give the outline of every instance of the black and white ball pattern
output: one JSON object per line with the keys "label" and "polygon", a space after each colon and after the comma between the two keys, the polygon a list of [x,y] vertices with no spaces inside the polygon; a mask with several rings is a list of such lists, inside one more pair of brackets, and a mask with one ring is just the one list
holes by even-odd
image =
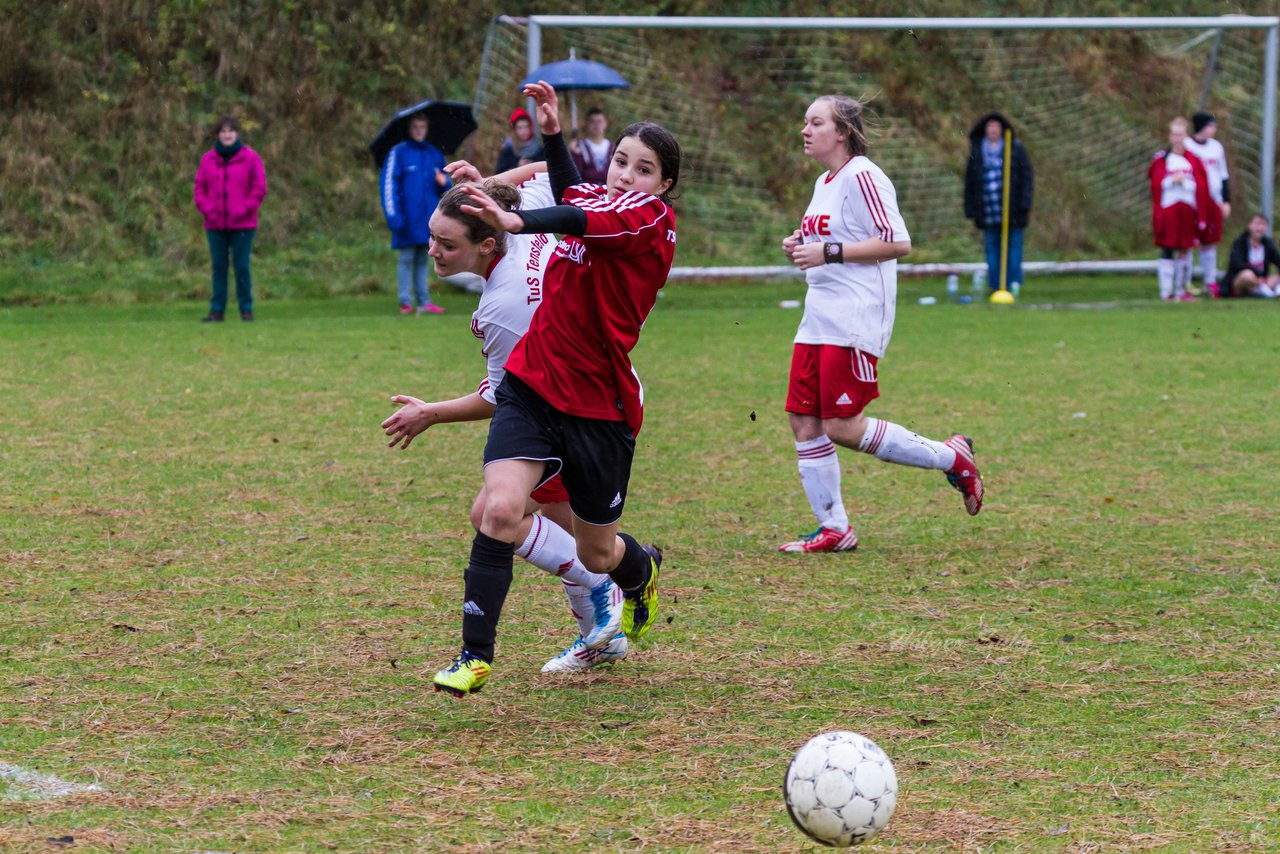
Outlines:
{"label": "black and white ball pattern", "polygon": [[844,847],[868,841],[886,826],[896,805],[898,780],[890,758],[874,742],[862,735],[845,731],[835,731],[816,736],[797,751],[787,771],[784,783],[784,796],[791,818],[800,829],[817,842],[831,846]]}

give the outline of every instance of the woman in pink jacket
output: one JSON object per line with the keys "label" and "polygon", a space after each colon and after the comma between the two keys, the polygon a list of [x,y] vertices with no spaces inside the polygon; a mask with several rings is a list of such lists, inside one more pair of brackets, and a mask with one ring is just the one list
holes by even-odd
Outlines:
{"label": "woman in pink jacket", "polygon": [[251,249],[258,222],[257,214],[267,191],[265,172],[260,156],[240,140],[238,122],[228,115],[220,119],[216,127],[217,140],[214,148],[203,155],[194,180],[194,204],[204,218],[212,265],[212,296],[209,314],[203,318],[203,322],[223,322],[227,299],[228,279],[228,255],[235,272],[237,297],[242,321],[254,320],[250,261]]}

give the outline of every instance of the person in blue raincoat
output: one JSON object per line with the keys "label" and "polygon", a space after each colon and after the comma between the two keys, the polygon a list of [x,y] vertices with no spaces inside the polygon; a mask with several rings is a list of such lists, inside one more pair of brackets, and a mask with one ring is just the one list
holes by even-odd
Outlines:
{"label": "person in blue raincoat", "polygon": [[383,165],[380,177],[381,201],[387,225],[391,232],[391,247],[399,250],[398,287],[400,313],[408,315],[416,312],[438,314],[445,312],[443,308],[431,302],[428,284],[428,246],[430,239],[429,221],[443,193],[452,185],[444,170],[445,156],[438,148],[427,140],[428,120],[423,114],[412,116],[408,126],[409,138],[392,148]]}

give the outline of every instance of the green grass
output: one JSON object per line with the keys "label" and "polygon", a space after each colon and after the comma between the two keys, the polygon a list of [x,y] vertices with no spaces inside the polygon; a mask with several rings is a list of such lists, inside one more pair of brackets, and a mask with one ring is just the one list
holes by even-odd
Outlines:
{"label": "green grass", "polygon": [[445,317],[399,318],[391,297],[260,301],[258,324],[199,325],[197,302],[0,308],[0,760],[105,789],[49,802],[0,797],[0,848],[49,850],[48,838],[74,835],[77,850],[625,850],[800,850],[807,844],[787,819],[778,788],[791,752],[816,732],[844,727],[871,735],[894,758],[903,792],[880,850],[1280,850],[1280,696],[1278,615],[1276,306],[1245,301],[1166,306],[1153,302],[1154,281],[1128,279],[1045,280],[1015,308],[915,304],[941,281],[904,281],[896,331],[872,413],[940,439],[959,429],[973,435],[988,486],[988,507],[971,520],[941,476],[842,452],[846,501],[863,542],[856,554],[797,557],[775,553],[775,543],[811,528],[782,407],[795,313],[776,304],[801,293],[799,282],[669,286],[634,357],[649,395],[625,527],[666,549],[661,623],[629,661],[581,677],[551,680],[537,673],[572,631],[557,584],[521,565],[504,614],[495,674],[483,693],[459,702],[430,692],[429,676],[457,650],[461,577],[469,547],[468,506],[479,481],[484,425],[435,427],[405,452],[387,450],[378,427],[396,391],[437,399],[474,389],[483,365],[467,324],[474,297],[444,293]]}

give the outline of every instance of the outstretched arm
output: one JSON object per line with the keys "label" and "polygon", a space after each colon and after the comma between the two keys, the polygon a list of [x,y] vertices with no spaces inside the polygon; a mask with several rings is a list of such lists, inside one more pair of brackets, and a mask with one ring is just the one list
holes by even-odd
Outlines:
{"label": "outstretched arm", "polygon": [[388,447],[394,448],[399,445],[406,450],[414,438],[435,424],[485,420],[492,417],[495,407],[480,396],[479,391],[463,397],[451,400],[429,403],[407,395],[395,395],[390,400],[401,405],[400,409],[381,424],[386,435],[391,437]]}
{"label": "outstretched arm", "polygon": [[470,200],[470,204],[461,205],[462,212],[476,216],[493,227],[513,233],[553,233],[582,235],[586,228],[586,214],[579,207],[564,205],[516,212],[504,210],[485,193],[471,184],[463,188]]}
{"label": "outstretched arm", "polygon": [[[546,161],[538,161],[516,167],[492,176],[496,180],[518,186],[533,177],[536,173],[548,171]],[[481,182],[486,179],[474,165],[464,160],[458,160],[445,165],[444,170],[455,183],[476,182]]]}

